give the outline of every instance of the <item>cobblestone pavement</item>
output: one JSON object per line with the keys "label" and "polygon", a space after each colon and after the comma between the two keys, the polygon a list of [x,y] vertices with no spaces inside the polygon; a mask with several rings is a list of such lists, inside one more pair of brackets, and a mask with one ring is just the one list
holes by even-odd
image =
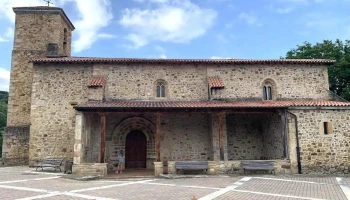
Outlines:
{"label": "cobblestone pavement", "polygon": [[37,172],[27,167],[5,167],[0,169],[0,200],[10,200],[19,199],[23,200],[40,199],[52,200],[63,199],[72,199],[77,200],[92,199],[111,200],[109,199],[132,200],[149,200],[153,199],[170,200],[191,200],[194,196],[199,200],[207,200],[211,199],[220,200],[225,199],[250,200],[254,199],[263,200],[290,200],[300,199],[313,200],[343,200],[350,199],[350,178],[344,177],[316,176],[294,175],[279,175],[275,176],[269,175],[233,176],[215,176],[207,178],[167,179],[103,179],[91,181],[78,181],[65,178],[65,175],[61,173],[53,173],[49,171],[43,172]]}

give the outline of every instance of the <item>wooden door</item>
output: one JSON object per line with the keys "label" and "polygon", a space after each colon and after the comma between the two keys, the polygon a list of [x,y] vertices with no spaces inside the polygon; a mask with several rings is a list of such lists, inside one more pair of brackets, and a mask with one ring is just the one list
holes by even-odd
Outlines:
{"label": "wooden door", "polygon": [[147,139],[143,132],[139,131],[132,131],[127,135],[126,140],[126,146],[125,159],[126,163],[125,164],[126,168],[146,168]]}

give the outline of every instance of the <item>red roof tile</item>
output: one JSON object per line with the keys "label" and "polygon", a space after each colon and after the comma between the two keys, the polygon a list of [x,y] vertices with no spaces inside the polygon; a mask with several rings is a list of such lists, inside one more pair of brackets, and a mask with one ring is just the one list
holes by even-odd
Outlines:
{"label": "red roof tile", "polygon": [[88,87],[103,87],[105,84],[106,80],[104,76],[93,76],[88,85]]}
{"label": "red roof tile", "polygon": [[221,78],[217,76],[213,76],[215,77],[208,77],[208,84],[210,88],[223,88],[224,86],[224,84]]}
{"label": "red roof tile", "polygon": [[98,102],[90,102],[76,106],[74,107],[78,110],[86,108],[112,108],[116,109],[121,108],[276,108],[299,107],[350,107],[350,103],[346,102],[325,101],[321,100],[322,101],[233,101],[229,102],[221,101],[120,101]]}
{"label": "red roof tile", "polygon": [[33,59],[32,62],[37,64],[42,63],[178,63],[182,64],[185,63],[216,64],[220,63],[225,64],[249,64],[262,63],[297,64],[332,64],[336,61],[332,60],[322,59],[264,59],[260,60],[248,59],[156,59],[134,58],[105,58],[83,57],[59,57],[55,58],[45,58]]}

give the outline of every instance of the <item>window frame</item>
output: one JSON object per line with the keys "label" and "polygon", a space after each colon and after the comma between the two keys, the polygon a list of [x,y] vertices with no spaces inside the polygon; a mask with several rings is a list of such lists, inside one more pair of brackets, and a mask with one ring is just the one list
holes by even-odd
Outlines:
{"label": "window frame", "polygon": [[164,81],[157,81],[156,84],[156,98],[165,98],[166,96],[166,88],[165,90],[166,85]]}

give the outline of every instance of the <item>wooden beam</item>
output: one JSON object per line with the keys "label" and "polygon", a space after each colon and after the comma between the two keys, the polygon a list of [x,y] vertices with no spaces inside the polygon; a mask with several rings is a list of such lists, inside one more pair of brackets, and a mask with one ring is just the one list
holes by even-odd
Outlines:
{"label": "wooden beam", "polygon": [[225,116],[225,113],[218,113],[218,124],[219,136],[219,140],[220,156],[220,160],[223,161],[224,159],[224,145],[223,147],[224,141],[224,135],[223,130],[224,132],[224,125],[223,120]]}
{"label": "wooden beam", "polygon": [[161,127],[161,117],[160,113],[157,113],[156,116],[156,161],[159,162],[160,162],[160,141],[161,129],[160,131]]}
{"label": "wooden beam", "polygon": [[105,157],[105,145],[106,129],[106,115],[101,115],[101,141],[100,158],[100,163],[104,163]]}

